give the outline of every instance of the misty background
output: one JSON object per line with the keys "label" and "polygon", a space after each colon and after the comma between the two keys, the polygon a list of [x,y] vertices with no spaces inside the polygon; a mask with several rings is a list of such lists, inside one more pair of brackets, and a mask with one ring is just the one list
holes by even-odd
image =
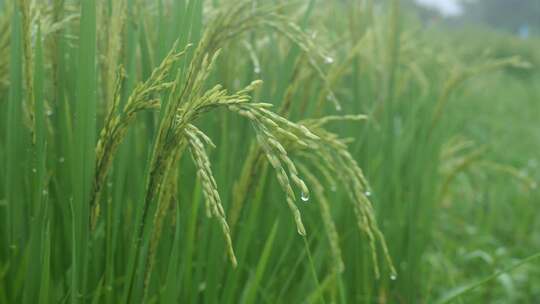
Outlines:
{"label": "misty background", "polygon": [[475,26],[486,27],[511,33],[527,38],[532,35],[540,35],[540,0],[404,0],[404,5],[412,7],[417,11],[422,19],[427,22],[433,21],[455,27],[462,26]]}

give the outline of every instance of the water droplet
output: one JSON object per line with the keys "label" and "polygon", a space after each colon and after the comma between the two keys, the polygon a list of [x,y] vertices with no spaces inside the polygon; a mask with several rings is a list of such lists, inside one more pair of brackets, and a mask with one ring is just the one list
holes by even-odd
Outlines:
{"label": "water droplet", "polygon": [[206,282],[201,282],[198,286],[198,291],[201,292],[205,290],[206,288]]}
{"label": "water droplet", "polygon": [[397,274],[393,273],[390,275],[390,279],[394,281],[397,279]]}
{"label": "water droplet", "polygon": [[53,111],[51,110],[47,110],[46,113],[47,116],[52,116],[53,115]]}
{"label": "water droplet", "polygon": [[327,56],[324,58],[324,62],[327,64],[331,64],[335,61],[334,60],[331,56]]}
{"label": "water droplet", "polygon": [[337,112],[338,110],[338,112],[342,110],[341,105],[338,103],[336,103],[335,108]]}
{"label": "water droplet", "polygon": [[113,183],[112,182],[108,182],[107,185],[107,187],[111,188],[113,185]]}
{"label": "water droplet", "polygon": [[254,69],[254,73],[256,74],[260,74],[261,72],[261,70],[259,66],[255,66]]}
{"label": "water droplet", "polygon": [[36,168],[32,168],[32,172],[35,173],[37,172],[37,169]]}
{"label": "water droplet", "polygon": [[369,197],[373,194],[369,191],[366,191],[364,192],[365,196]]}
{"label": "water droplet", "polygon": [[309,193],[303,192],[301,194],[301,200],[305,202],[309,201]]}
{"label": "water droplet", "polygon": [[332,185],[331,187],[331,191],[334,192],[338,189],[337,188],[336,185]]}
{"label": "water droplet", "polygon": [[48,195],[48,192],[45,188],[42,192],[43,195],[46,196]]}
{"label": "water droplet", "polygon": [[65,162],[65,158],[64,157],[60,157],[59,160],[60,163],[64,163]]}

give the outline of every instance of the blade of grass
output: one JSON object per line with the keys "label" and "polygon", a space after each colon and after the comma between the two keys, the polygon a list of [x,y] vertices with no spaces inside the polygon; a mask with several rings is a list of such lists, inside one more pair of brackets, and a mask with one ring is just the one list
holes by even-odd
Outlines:
{"label": "blade of grass", "polygon": [[201,202],[201,186],[199,180],[197,180],[193,191],[193,196],[191,206],[191,212],[189,218],[187,219],[188,223],[188,228],[186,234],[186,243],[187,243],[183,259],[182,268],[183,277],[182,284],[183,288],[182,293],[182,298],[189,300],[192,299],[192,279],[193,271],[192,271],[194,259],[194,251],[197,246],[196,241],[197,224],[198,214],[200,209],[199,206]]}
{"label": "blade of grass", "polygon": [[29,267],[28,268],[25,281],[25,290],[23,300],[26,303],[34,303],[39,296],[40,281],[41,277],[35,275],[35,272],[42,273],[42,266],[45,258],[43,251],[43,232],[46,228],[47,219],[46,204],[45,206],[47,192],[45,188],[46,169],[45,165],[46,159],[46,133],[44,103],[44,93],[43,82],[44,78],[43,57],[41,38],[41,29],[39,25],[35,44],[33,82],[33,88],[34,92],[32,95],[35,99],[33,103],[34,106],[36,133],[35,149],[33,157],[34,161],[34,174],[33,179],[34,187],[33,204],[31,210],[33,221],[31,229],[30,241],[28,245],[30,249]]}
{"label": "blade of grass", "polygon": [[245,290],[245,294],[244,298],[243,303],[255,303],[257,294],[257,290],[259,290],[259,286],[267,267],[269,259],[277,232],[279,221],[276,221],[273,226],[271,231],[265,243],[264,248],[258,262],[253,279],[250,280],[249,287]]}
{"label": "blade of grass", "polygon": [[42,304],[51,303],[50,297],[51,279],[50,275],[51,271],[50,263],[51,247],[50,222],[46,220],[48,220],[48,213],[47,210],[44,214],[45,220],[44,228],[41,235],[43,247],[42,248],[41,273],[40,282],[39,303]]}
{"label": "blade of grass", "polygon": [[71,303],[84,303],[87,289],[88,250],[89,232],[89,201],[95,155],[96,119],[97,80],[96,61],[96,5],[95,0],[82,0],[81,5],[80,36],[79,43],[77,74],[77,102],[75,103],[74,136],[75,145],[74,149],[73,164],[73,236],[71,298]]}
{"label": "blade of grass", "polygon": [[[173,303],[177,302],[177,298],[180,291],[177,283],[177,279],[179,266],[179,261],[178,257],[182,256],[181,255],[180,248],[181,233],[181,229],[182,225],[177,222],[173,241],[173,246],[170,254],[170,258],[167,270],[166,278],[164,284],[164,288],[163,292],[161,296],[161,301],[164,303]],[[180,219],[181,214],[179,204],[177,204],[176,208],[176,216],[177,220]]]}
{"label": "blade of grass", "polygon": [[19,139],[22,135],[24,128],[22,122],[22,60],[21,19],[17,9],[12,15],[11,28],[10,67],[10,84],[6,135],[6,173],[4,193],[5,193],[7,202],[7,210],[5,222],[8,233],[8,247],[11,252],[16,248],[16,235],[22,232],[19,221],[20,220],[20,208],[18,192],[20,194],[21,174],[20,158],[22,148]]}

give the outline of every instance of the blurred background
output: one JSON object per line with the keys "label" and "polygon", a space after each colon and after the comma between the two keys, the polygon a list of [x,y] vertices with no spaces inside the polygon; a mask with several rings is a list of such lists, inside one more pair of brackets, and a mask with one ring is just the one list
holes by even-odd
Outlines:
{"label": "blurred background", "polygon": [[461,26],[471,26],[488,27],[495,30],[499,30],[517,35],[523,38],[527,38],[531,35],[538,35],[540,27],[540,1],[532,0],[406,0],[408,5],[415,8],[419,13],[423,21],[427,24],[439,22],[456,27]]}

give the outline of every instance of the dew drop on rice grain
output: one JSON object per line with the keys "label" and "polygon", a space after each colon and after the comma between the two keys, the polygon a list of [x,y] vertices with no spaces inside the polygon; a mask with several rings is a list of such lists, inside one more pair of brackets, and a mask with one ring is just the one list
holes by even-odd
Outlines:
{"label": "dew drop on rice grain", "polygon": [[309,200],[309,193],[303,192],[301,194],[301,200],[305,202],[308,202]]}
{"label": "dew drop on rice grain", "polygon": [[334,62],[334,58],[330,56],[326,56],[324,59],[324,62],[327,64],[332,64]]}

